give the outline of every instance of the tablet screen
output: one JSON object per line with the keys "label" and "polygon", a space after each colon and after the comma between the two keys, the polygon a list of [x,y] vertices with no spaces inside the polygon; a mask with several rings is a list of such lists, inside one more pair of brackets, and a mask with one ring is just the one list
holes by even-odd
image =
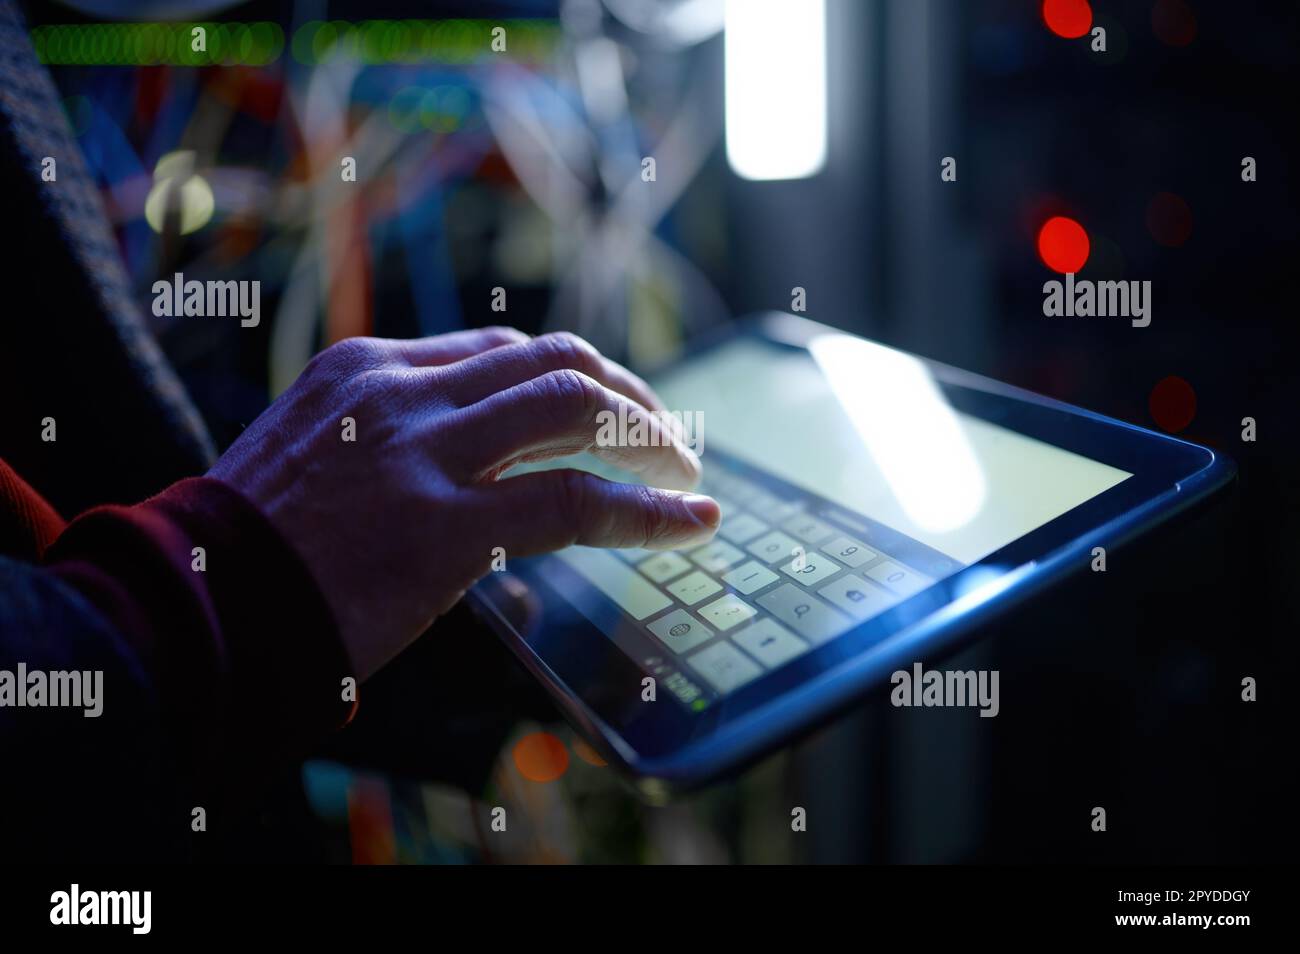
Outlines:
{"label": "tablet screen", "polygon": [[[721,502],[724,520],[714,541],[689,551],[665,553],[569,548],[544,563],[542,576],[684,705],[696,711],[881,613],[1131,477],[1130,473],[954,409],[923,361],[855,337],[828,332],[813,339],[806,350],[786,348],[753,338],[736,338],[652,382],[705,464],[704,489]],[[585,457],[579,465],[615,476]]]}
{"label": "tablet screen", "polygon": [[813,339],[807,352],[777,347],[755,338],[739,338],[653,383],[669,409],[699,412],[703,423],[702,460],[713,446],[890,527],[969,565],[1133,475],[952,409],[924,363],[912,356],[849,335],[828,334]]}

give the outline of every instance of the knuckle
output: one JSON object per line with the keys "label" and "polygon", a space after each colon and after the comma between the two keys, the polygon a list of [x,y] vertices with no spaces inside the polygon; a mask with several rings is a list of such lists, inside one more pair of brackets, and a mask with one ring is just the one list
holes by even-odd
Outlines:
{"label": "knuckle", "polygon": [[671,519],[670,509],[662,495],[656,493],[648,487],[638,486],[636,490],[637,494],[637,531],[641,538],[640,545],[649,544],[659,537]]}
{"label": "knuckle", "polygon": [[588,475],[579,470],[564,470],[558,472],[558,477],[552,484],[554,498],[551,503],[556,513],[560,515],[568,525],[576,529],[584,525],[584,520],[591,495],[591,487]]}
{"label": "knuckle", "polygon": [[536,341],[556,367],[570,368],[593,375],[597,373],[601,362],[598,353],[595,348],[581,337],[571,332],[561,331],[541,336]]}
{"label": "knuckle", "polygon": [[549,372],[538,379],[542,393],[543,403],[551,411],[554,420],[562,425],[592,419],[603,403],[600,384],[582,372],[567,368]]}
{"label": "knuckle", "polygon": [[530,340],[528,335],[523,332],[511,327],[502,325],[494,325],[483,328],[482,333],[488,340],[497,342],[501,344],[512,344],[523,343]]}

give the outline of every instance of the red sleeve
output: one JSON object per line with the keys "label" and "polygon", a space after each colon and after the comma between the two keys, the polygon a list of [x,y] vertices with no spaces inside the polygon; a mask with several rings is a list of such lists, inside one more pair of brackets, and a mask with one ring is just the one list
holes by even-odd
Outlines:
{"label": "red sleeve", "polygon": [[0,555],[7,555],[31,562],[36,561],[64,528],[66,524],[56,511],[4,461],[0,458]]}
{"label": "red sleeve", "polygon": [[[67,525],[43,554],[44,568],[75,589],[131,643],[156,691],[167,726],[166,753],[191,785],[224,801],[245,801],[248,787],[263,772],[303,755],[351,717],[356,703],[344,702],[344,680],[354,675],[326,603],[305,565],[254,506],[226,485],[206,477],[180,481],[157,496],[136,506],[106,506],[90,510]],[[29,487],[16,478],[0,484],[0,510],[12,524],[57,530],[59,518]],[[45,548],[39,534],[28,539],[36,553]]]}

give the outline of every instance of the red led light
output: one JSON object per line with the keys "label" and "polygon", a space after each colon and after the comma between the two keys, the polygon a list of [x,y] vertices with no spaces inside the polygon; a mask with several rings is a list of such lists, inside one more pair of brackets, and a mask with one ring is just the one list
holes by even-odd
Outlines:
{"label": "red led light", "polygon": [[1092,24],[1092,10],[1087,0],[1043,0],[1041,9],[1043,20],[1050,30],[1060,36],[1069,39],[1075,39],[1087,34]]}
{"label": "red led light", "polygon": [[1176,194],[1161,192],[1154,197],[1148,205],[1146,213],[1147,228],[1158,243],[1167,247],[1179,247],[1186,243],[1192,234],[1192,212],[1186,201]]}
{"label": "red led light", "polygon": [[1062,274],[1079,272],[1088,259],[1090,251],[1090,241],[1087,233],[1079,223],[1065,216],[1054,216],[1045,222],[1039,232],[1037,242],[1038,252],[1045,265]]}
{"label": "red led light", "polygon": [[1176,376],[1169,376],[1156,383],[1149,396],[1149,410],[1157,425],[1167,432],[1174,433],[1184,430],[1195,417],[1197,404],[1196,395],[1191,385],[1183,378]]}
{"label": "red led light", "polygon": [[1186,47],[1196,39],[1197,23],[1195,15],[1183,0],[1157,0],[1152,11],[1152,25],[1154,33],[1161,42],[1174,47]]}

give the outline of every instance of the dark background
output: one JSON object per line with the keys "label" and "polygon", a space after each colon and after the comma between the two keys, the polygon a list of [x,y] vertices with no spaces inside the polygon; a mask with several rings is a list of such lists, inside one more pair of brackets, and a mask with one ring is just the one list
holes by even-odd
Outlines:
{"label": "dark background", "polygon": [[[641,154],[674,159],[655,145],[670,119],[688,106],[699,116],[702,164],[652,233],[682,261],[644,254],[648,275],[628,277],[602,306],[574,308],[557,277],[565,254],[601,246],[599,231],[575,218],[553,223],[536,208],[480,112],[492,68],[368,64],[352,82],[343,116],[354,129],[392,109],[396,92],[412,85],[463,89],[465,109],[452,130],[406,129],[403,156],[375,176],[353,208],[352,259],[364,261],[363,306],[341,315],[326,293],[296,311],[311,318],[304,355],[347,333],[414,334],[506,321],[529,331],[572,326],[610,353],[644,366],[669,357],[690,335],[754,310],[789,307],[792,286],[807,288],[809,317],[1123,419],[1156,428],[1149,404],[1156,383],[1176,374],[1195,391],[1194,415],[1180,435],[1223,451],[1240,466],[1235,489],[1212,509],[1110,556],[1106,574],[1085,573],[1002,621],[960,657],[927,665],[1001,670],[1002,714],[989,720],[969,710],[897,710],[879,696],[744,775],[664,808],[642,805],[610,773],[579,761],[550,787],[511,778],[509,741],[554,717],[501,650],[463,613],[445,621],[378,684],[374,705],[322,761],[292,776],[245,837],[221,846],[223,856],[396,860],[572,860],[1230,862],[1290,860],[1293,832],[1292,646],[1297,634],[1296,380],[1293,344],[1297,187],[1293,160],[1298,16],[1293,3],[1092,2],[1095,23],[1108,29],[1108,53],[1053,35],[1030,0],[828,0],[829,156],[821,175],[793,182],[747,182],[730,172],[722,147],[722,39],[674,48],[619,21],[597,2],[575,5],[561,27],[556,3],[369,2],[231,4],[213,19],[279,22],[287,36],[306,21],[415,17],[535,18],[556,30],[601,29],[625,50],[629,112],[588,134],[548,111],[540,117],[569,146],[592,222],[612,208],[601,161],[634,173]],[[54,66],[90,166],[110,197],[174,148],[196,149],[200,170],[237,169],[262,192],[237,210],[219,200],[211,223],[188,236],[153,232],[134,199],[109,204],[144,311],[152,281],[175,270],[264,280],[260,329],[157,323],[156,330],[222,447],[281,389],[271,354],[288,290],[329,286],[337,263],[310,251],[307,217],[283,214],[300,183],[312,115],[291,106],[313,71],[286,52],[270,67]],[[1154,318],[1146,329],[1118,319],[1045,319],[1036,231],[1051,213],[1079,219],[1094,241],[1082,277],[1151,280]],[[456,822],[514,798],[532,827],[496,854]],[[1157,193],[1176,194],[1190,211],[1190,233],[1163,245],[1147,214]],[[548,61],[525,68],[584,115],[565,41]],[[28,3],[32,26],[88,21],[64,5]],[[238,105],[216,132],[204,107],[223,98]],[[789,833],[790,805],[809,809],[808,833]],[[494,286],[510,289],[507,316],[488,307]],[[940,182],[942,156],[957,158],[958,181]],[[1240,701],[1244,676],[1258,679],[1259,702]],[[1107,808],[1108,832],[1090,831],[1092,807]],[[1241,157],[1257,159],[1258,182],[1241,181]],[[1257,441],[1240,439],[1245,416],[1257,420]],[[366,848],[366,825],[378,825],[381,849]],[[429,156],[442,164],[431,177],[416,175]],[[296,260],[312,277],[294,285]]]}

